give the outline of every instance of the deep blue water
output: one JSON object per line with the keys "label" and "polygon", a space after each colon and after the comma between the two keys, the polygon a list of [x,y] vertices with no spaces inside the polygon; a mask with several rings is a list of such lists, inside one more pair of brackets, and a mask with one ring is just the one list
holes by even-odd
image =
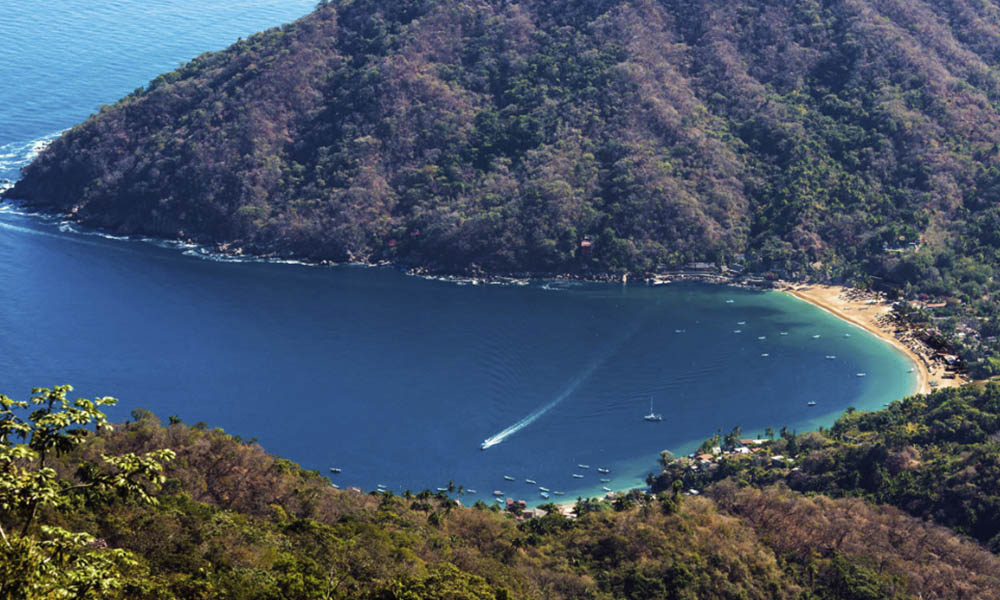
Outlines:
{"label": "deep blue water", "polygon": [[[845,407],[876,408],[913,390],[916,382],[903,355],[859,329],[789,296],[700,285],[675,285],[657,288],[535,282],[525,286],[467,285],[409,277],[394,270],[215,261],[189,247],[102,238],[49,219],[22,214],[7,207],[0,218],[0,391],[23,398],[32,386],[72,382],[80,396],[113,395],[123,400],[112,416],[122,420],[136,406],[258,439],[266,448],[312,468],[342,467],[336,483],[372,489],[379,483],[397,491],[445,486],[450,479],[487,495],[495,489],[537,501],[525,477],[570,496],[599,491],[597,466],[611,468],[611,488],[630,486],[652,469],[661,448],[683,453],[717,430],[740,424],[747,433],[784,425],[801,430],[829,423]],[[40,142],[181,61],[305,13],[314,2],[278,1],[41,2],[17,0],[0,4],[0,178],[13,178]],[[651,399],[663,422],[644,423]],[[479,445],[489,437],[499,442],[484,452]]]}

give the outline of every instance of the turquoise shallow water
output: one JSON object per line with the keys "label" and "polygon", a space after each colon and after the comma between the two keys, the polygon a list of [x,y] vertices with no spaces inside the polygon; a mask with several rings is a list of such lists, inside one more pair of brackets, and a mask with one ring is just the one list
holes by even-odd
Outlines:
{"label": "turquoise shallow water", "polygon": [[[6,208],[0,216],[0,391],[23,397],[31,386],[73,382],[81,395],[117,395],[124,403],[113,415],[121,420],[134,407],[220,426],[314,469],[343,468],[336,482],[371,489],[381,484],[395,491],[462,484],[486,498],[495,489],[537,502],[536,485],[565,491],[568,497],[601,491],[596,467],[608,467],[612,489],[639,483],[664,448],[683,453],[718,430],[740,425],[749,435],[768,426],[805,429],[827,424],[845,407],[876,408],[913,390],[916,382],[903,355],[863,331],[789,296],[700,285],[675,285],[657,288],[538,282],[525,286],[471,286],[409,277],[391,269],[218,262],[191,248],[105,238]],[[12,179],[40,142],[179,62],[305,12],[313,2],[246,1],[54,2],[13,1],[0,4],[0,176]],[[651,400],[664,421],[643,422]],[[484,452],[479,445],[490,437],[499,442]]]}

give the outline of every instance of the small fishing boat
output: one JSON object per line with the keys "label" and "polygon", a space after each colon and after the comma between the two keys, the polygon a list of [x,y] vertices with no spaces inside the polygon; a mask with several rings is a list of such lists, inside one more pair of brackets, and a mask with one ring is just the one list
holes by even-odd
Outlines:
{"label": "small fishing boat", "polygon": [[762,352],[761,357],[769,357],[769,353],[763,353]]}
{"label": "small fishing boat", "polygon": [[684,329],[675,329],[675,333],[680,334],[680,333],[684,333],[687,331]]}
{"label": "small fishing boat", "polygon": [[836,359],[836,356],[834,355],[827,355],[826,354],[825,359],[830,360]]}
{"label": "small fishing boat", "polygon": [[504,502],[504,500],[505,499],[497,497],[499,498],[495,498],[495,500],[497,503],[502,505]]}
{"label": "small fishing boat", "polygon": [[526,479],[525,482],[533,485],[537,483],[535,480],[530,479]]}
{"label": "small fishing boat", "polygon": [[788,334],[788,332],[786,331],[781,331],[783,332],[779,332],[779,335],[783,336],[787,336]]}
{"label": "small fishing boat", "polygon": [[733,330],[733,333],[737,334],[741,333],[741,330],[739,329],[735,329],[737,330]]}
{"label": "small fishing boat", "polygon": [[851,337],[851,334],[850,333],[846,333],[845,332],[844,337],[847,338]]}
{"label": "small fishing boat", "polygon": [[448,488],[444,487],[438,487],[435,489],[439,492],[448,492]]}
{"label": "small fishing boat", "polygon": [[590,465],[586,464],[578,464],[577,467],[583,469],[589,469],[590,467]]}
{"label": "small fishing boat", "polygon": [[728,304],[730,304],[734,303],[734,301],[733,299],[728,299],[724,301]]}
{"label": "small fishing boat", "polygon": [[611,492],[612,490],[608,487],[604,486],[603,485],[601,489],[607,492]]}
{"label": "small fishing boat", "polygon": [[818,339],[822,336],[820,334],[816,334],[811,337],[814,339]]}
{"label": "small fishing boat", "polygon": [[572,476],[574,478],[582,479],[584,477],[583,475],[574,473]]}
{"label": "small fishing boat", "polygon": [[541,497],[547,499],[550,497],[550,494],[546,492],[543,491],[539,493]]}
{"label": "small fishing boat", "polygon": [[766,336],[765,336],[761,335],[763,336],[758,336],[757,340],[766,340]]}
{"label": "small fishing boat", "polygon": [[855,376],[860,377],[865,377],[867,374],[864,372],[860,372],[855,374],[857,375]]}
{"label": "small fishing boat", "polygon": [[914,371],[914,367],[913,369],[912,367],[907,370],[907,373],[913,373]]}
{"label": "small fishing boat", "polygon": [[377,488],[381,490],[387,489],[386,488],[387,486],[383,484],[377,484]]}
{"label": "small fishing boat", "polygon": [[662,421],[662,416],[653,412],[652,399],[650,397],[650,413],[646,415],[642,418],[646,421],[651,422],[657,422]]}
{"label": "small fishing boat", "polygon": [[502,491],[498,490],[494,490],[493,493],[494,496],[503,496],[504,494]]}
{"label": "small fishing boat", "polygon": [[333,483],[331,483],[331,486],[336,489],[340,489],[338,485]]}
{"label": "small fishing boat", "polygon": [[540,485],[539,490],[542,492],[550,492],[551,490],[545,487],[541,487]]}
{"label": "small fishing boat", "polygon": [[559,491],[553,491],[552,494],[555,495],[561,496],[565,494],[565,492]]}
{"label": "small fishing boat", "polygon": [[503,478],[504,479],[508,481],[515,481],[515,478],[512,476],[508,475],[504,475]]}
{"label": "small fishing boat", "polygon": [[330,472],[334,474],[339,474],[343,471],[342,470],[341,468],[334,467],[330,467]]}
{"label": "small fishing boat", "polygon": [[736,325],[744,326],[742,325],[746,325],[746,321],[740,321],[736,323],[738,324]]}
{"label": "small fishing boat", "polygon": [[466,493],[472,494],[476,494],[477,492],[477,490],[473,489],[465,489]]}
{"label": "small fishing boat", "polygon": [[600,473],[605,474],[610,473],[610,470],[606,468],[597,468],[597,471]]}
{"label": "small fishing boat", "polygon": [[807,406],[813,407],[811,406],[816,406],[816,402],[814,401],[809,401],[808,403],[807,401]]}
{"label": "small fishing boat", "polygon": [[609,478],[602,478],[601,477],[600,482],[605,483],[607,483],[611,481],[611,479]]}

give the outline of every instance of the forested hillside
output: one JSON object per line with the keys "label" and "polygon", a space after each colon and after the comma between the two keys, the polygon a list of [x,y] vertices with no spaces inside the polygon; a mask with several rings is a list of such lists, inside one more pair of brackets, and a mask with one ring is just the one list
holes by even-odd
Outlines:
{"label": "forested hillside", "polygon": [[[740,489],[732,485],[717,486],[711,499],[681,496],[676,490],[653,495],[635,491],[611,501],[579,500],[572,518],[555,512],[525,522],[482,504],[463,509],[445,494],[340,491],[326,478],[266,453],[258,446],[201,425],[187,426],[174,417],[166,427],[147,411],[135,410],[132,421],[111,429],[98,409],[112,399],[70,401],[67,388],[36,390],[30,402],[0,398],[0,598],[33,598],[432,599],[580,598],[679,599],[974,599],[1000,596],[1000,560],[980,546],[932,523],[855,499],[808,498],[782,488]],[[99,434],[85,426],[97,422]]]}
{"label": "forested hillside", "polygon": [[558,0],[552,1],[352,0],[327,3],[297,22],[252,37],[167,73],[62,136],[29,167],[9,195],[119,233],[141,233],[227,243],[258,253],[338,260],[387,260],[451,272],[617,273],[646,271],[700,259],[799,276],[882,276],[891,282],[979,301],[992,291],[1000,232],[998,149],[1000,138],[1000,11],[994,3],[968,0],[787,2]]}
{"label": "forested hillside", "polygon": [[[704,489],[715,482],[728,479],[739,484],[760,487],[781,483],[799,492],[865,499],[875,503],[892,505],[916,517],[950,527],[957,532],[975,539],[995,552],[1000,552],[1000,491],[996,485],[1000,474],[1000,385],[990,384],[947,389],[894,402],[887,409],[873,412],[848,411],[830,429],[798,435],[784,430],[778,439],[760,444],[760,451],[748,453],[729,452],[707,460],[683,458],[667,462],[664,471],[650,480],[654,489],[669,489],[679,480],[685,489]],[[705,447],[734,445],[731,435],[728,442],[717,440],[707,442]]]}

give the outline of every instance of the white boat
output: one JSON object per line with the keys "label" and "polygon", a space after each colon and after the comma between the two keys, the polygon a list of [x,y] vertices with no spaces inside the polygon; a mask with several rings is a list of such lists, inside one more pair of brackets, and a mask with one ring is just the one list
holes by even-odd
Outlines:
{"label": "white boat", "polygon": [[761,335],[763,336],[758,336],[757,340],[766,340],[766,336],[765,336]]}
{"label": "white boat", "polygon": [[807,401],[807,406],[809,406],[811,407],[816,405],[816,402],[814,401],[809,401],[808,403]]}
{"label": "white boat", "polygon": [[847,338],[851,337],[850,333],[846,333],[845,332],[844,337]]}
{"label": "white boat", "polygon": [[381,490],[387,489],[386,488],[387,486],[383,484],[377,484],[377,488]]}
{"label": "white boat", "polygon": [[609,488],[605,486],[602,486],[602,490],[603,490],[607,492],[611,492],[612,490]]}
{"label": "white boat", "polygon": [[561,496],[565,494],[565,492],[559,491],[553,491],[552,494],[556,495]]}
{"label": "white boat", "polygon": [[444,487],[438,487],[435,489],[439,492],[448,492],[448,488]]}
{"label": "white boat", "polygon": [[498,490],[494,490],[493,493],[494,496],[503,496],[504,494],[502,491]]}
{"label": "white boat", "polygon": [[814,339],[818,339],[822,336],[820,334],[816,334],[811,337]]}
{"label": "white boat", "polygon": [[586,464],[578,464],[577,467],[583,469],[589,469],[590,467],[590,465]]}
{"label": "white boat", "polygon": [[525,482],[529,484],[533,484],[533,485],[537,483],[535,480],[530,479],[526,479]]}
{"label": "white boat", "polygon": [[543,492],[540,492],[541,497],[547,499],[551,496],[550,495],[548,492],[541,491]]}
{"label": "white boat", "polygon": [[653,412],[652,399],[650,397],[650,413],[643,417],[644,420],[650,422],[657,422],[662,421],[662,416]]}
{"label": "white boat", "polygon": [[582,479],[584,477],[583,475],[574,473],[572,476],[574,478]]}
{"label": "white boat", "polygon": [[825,359],[830,360],[836,359],[836,356],[834,355],[827,355],[826,354]]}
{"label": "white boat", "polygon": [[515,481],[515,478],[512,476],[508,475],[504,475],[503,478],[504,479],[508,481]]}
{"label": "white boat", "polygon": [[741,333],[741,330],[739,329],[735,329],[737,330],[733,330],[733,334],[734,333],[738,334]]}
{"label": "white boat", "polygon": [[499,498],[495,498],[495,501],[499,504],[503,504],[505,499],[497,497]]}
{"label": "white boat", "polygon": [[606,468],[597,468],[597,471],[600,473],[605,474],[610,473],[610,470]]}
{"label": "white boat", "polygon": [[725,302],[730,304],[735,302],[734,301],[733,299],[732,299],[727,299]]}
{"label": "white boat", "polygon": [[602,478],[601,477],[600,482],[605,483],[607,483],[611,481],[611,479],[609,478]]}
{"label": "white boat", "polygon": [[781,331],[783,332],[779,332],[779,335],[783,336],[787,336],[788,334],[788,332],[786,331]]}
{"label": "white boat", "polygon": [[746,321],[740,321],[736,323],[738,324],[736,325],[744,326],[742,325],[746,325]]}
{"label": "white boat", "polygon": [[542,492],[550,492],[551,490],[545,487],[541,487],[540,485],[539,490]]}
{"label": "white boat", "polygon": [[914,367],[913,369],[912,367],[907,370],[907,373],[913,373],[914,371]]}
{"label": "white boat", "polygon": [[334,467],[330,467],[330,472],[334,474],[339,474],[343,471],[342,470],[341,468]]}
{"label": "white boat", "polygon": [[763,353],[762,352],[761,357],[769,357],[769,353]]}
{"label": "white boat", "polygon": [[473,489],[466,489],[465,491],[470,494],[476,494],[477,492],[477,490]]}
{"label": "white boat", "polygon": [[866,375],[866,373],[864,372],[863,372],[856,373],[856,376],[859,377],[865,377]]}

